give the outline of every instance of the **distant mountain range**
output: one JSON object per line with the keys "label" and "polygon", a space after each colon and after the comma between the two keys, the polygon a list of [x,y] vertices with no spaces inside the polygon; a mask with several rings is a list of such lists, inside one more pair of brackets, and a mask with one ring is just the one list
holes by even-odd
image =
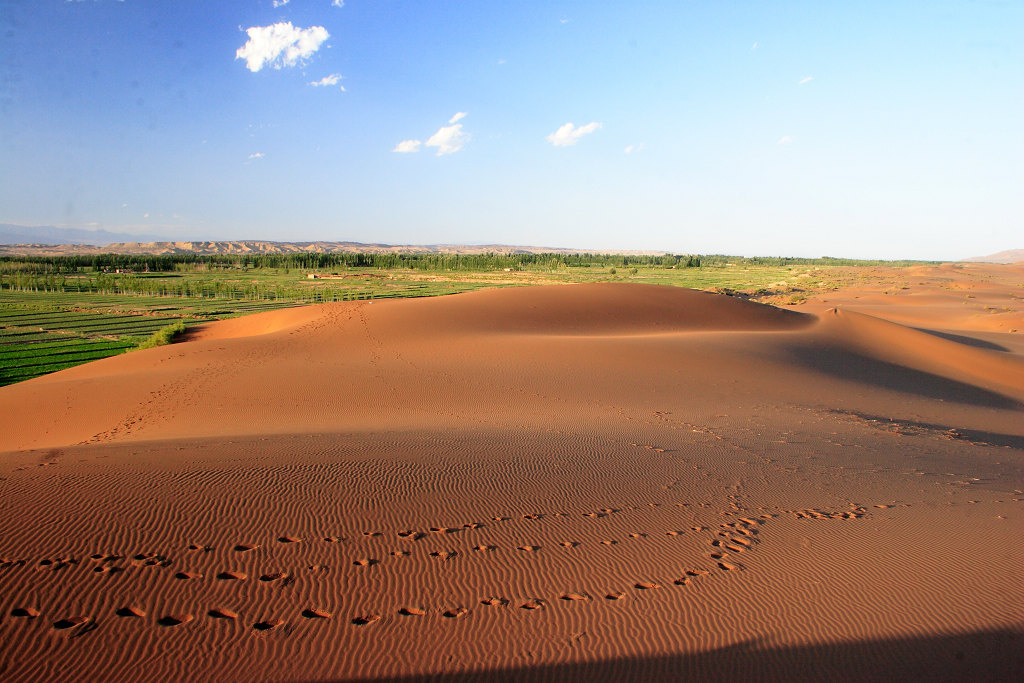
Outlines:
{"label": "distant mountain range", "polygon": [[120,233],[101,230],[91,230],[72,228],[61,228],[53,226],[26,226],[11,224],[0,224],[0,245],[85,245],[100,246],[128,240],[151,241],[162,239],[158,235]]}
{"label": "distant mountain range", "polygon": [[[615,251],[491,244],[485,245],[396,245],[325,241],[303,242],[279,242],[259,240],[221,241],[159,241],[159,237],[52,227],[26,227],[0,223],[0,255],[35,255],[40,256],[107,253],[153,255],[194,254],[209,255],[305,253],[404,253],[441,254],[530,253],[617,253],[633,255],[663,255],[664,251],[621,250]],[[139,238],[151,241],[127,242],[124,238]]]}
{"label": "distant mountain range", "polygon": [[987,256],[974,257],[963,259],[964,262],[980,262],[1006,264],[1024,262],[1024,249],[1017,249],[1015,250],[1008,250],[1000,252]]}

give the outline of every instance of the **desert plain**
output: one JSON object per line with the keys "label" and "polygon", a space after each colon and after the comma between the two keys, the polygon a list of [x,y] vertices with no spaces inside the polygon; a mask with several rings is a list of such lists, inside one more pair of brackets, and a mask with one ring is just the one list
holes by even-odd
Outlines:
{"label": "desert plain", "polygon": [[972,264],[892,270],[900,288],[844,286],[795,306],[772,306],[723,295],[664,286],[610,283],[493,289],[435,298],[334,303],[265,313],[205,325],[180,343],[109,358],[0,389],[0,680],[66,680],[612,680],[1022,680],[1024,661],[1024,266]]}

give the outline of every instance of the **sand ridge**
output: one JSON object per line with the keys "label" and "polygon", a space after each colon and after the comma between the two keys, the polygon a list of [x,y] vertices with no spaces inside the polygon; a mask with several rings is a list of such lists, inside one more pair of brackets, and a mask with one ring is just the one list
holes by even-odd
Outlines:
{"label": "sand ridge", "polygon": [[214,680],[327,680],[444,674],[467,678],[608,680],[632,673],[649,679],[783,677],[792,670],[843,681],[906,673],[998,679],[1021,664],[1008,644],[1021,633],[1024,442],[1020,354],[942,337],[842,305],[810,315],[713,294],[634,285],[601,284],[492,290],[435,299],[329,304],[213,324],[185,342],[92,364],[1,389],[0,480],[0,671],[7,678],[119,679],[143,675]]}

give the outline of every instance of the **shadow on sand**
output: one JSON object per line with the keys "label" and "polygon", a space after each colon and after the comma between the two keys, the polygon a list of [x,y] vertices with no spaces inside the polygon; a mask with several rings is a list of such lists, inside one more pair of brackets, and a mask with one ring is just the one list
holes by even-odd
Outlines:
{"label": "shadow on sand", "polygon": [[756,642],[747,642],[698,654],[625,658],[583,663],[488,670],[465,674],[437,674],[429,676],[381,679],[391,681],[453,681],[459,683],[474,681],[615,681],[690,681],[713,682],[772,681],[823,681],[829,683],[875,681],[927,681],[931,683],[959,681],[1024,681],[1024,631],[990,630],[965,634],[893,639],[779,648],[766,647]]}
{"label": "shadow on sand", "polygon": [[982,407],[1015,410],[1024,409],[1024,405],[1015,399],[986,389],[937,375],[866,356],[834,345],[820,346],[802,345],[792,350],[792,358],[799,364],[809,369],[845,380],[932,399]]}

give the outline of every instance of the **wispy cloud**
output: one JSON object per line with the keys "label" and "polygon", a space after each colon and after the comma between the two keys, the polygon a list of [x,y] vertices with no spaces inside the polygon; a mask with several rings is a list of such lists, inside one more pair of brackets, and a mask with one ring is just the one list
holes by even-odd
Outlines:
{"label": "wispy cloud", "polygon": [[778,145],[787,145],[793,142],[792,138],[788,135],[783,135],[777,142]]}
{"label": "wispy cloud", "polygon": [[340,8],[344,7],[344,0],[332,0],[332,6]]}
{"label": "wispy cloud", "polygon": [[471,135],[463,130],[462,123],[457,123],[467,116],[467,112],[457,112],[447,122],[452,125],[443,126],[424,143],[416,139],[404,140],[394,147],[392,151],[402,153],[411,153],[419,151],[421,145],[425,147],[432,147],[437,149],[436,156],[441,156],[451,154],[461,150],[471,139]]}
{"label": "wispy cloud", "polygon": [[638,144],[633,144],[629,145],[624,148],[624,153],[627,154],[631,154],[631,153],[643,150],[645,147],[644,143],[640,143]]}
{"label": "wispy cloud", "polygon": [[[315,87],[325,87],[338,85],[343,76],[339,73],[335,73],[324,77],[317,81],[309,82],[309,85]],[[344,86],[339,86],[342,91],[346,91]]]}
{"label": "wispy cloud", "polygon": [[289,0],[273,0],[272,4],[274,8],[275,8],[286,5],[291,1]]}
{"label": "wispy cloud", "polygon": [[583,126],[577,127],[570,121],[545,138],[553,145],[559,147],[575,145],[582,137],[591,133],[601,128],[603,124],[596,122],[592,122]]}
{"label": "wispy cloud", "polygon": [[[451,154],[461,150],[470,139],[470,134],[462,130],[462,123],[442,127],[426,141],[425,146],[437,148],[437,156],[441,156]],[[453,117],[452,121],[462,117]]]}
{"label": "wispy cloud", "polygon": [[311,57],[330,36],[323,26],[315,26],[305,29],[295,27],[289,22],[281,22],[268,26],[246,28],[249,39],[243,46],[236,51],[236,59],[245,59],[247,68],[252,72],[259,72],[265,65],[278,69],[287,66],[293,66]]}
{"label": "wispy cloud", "polygon": [[750,49],[752,50],[756,50],[758,46],[758,42],[754,42],[751,47]]}
{"label": "wispy cloud", "polygon": [[399,153],[410,153],[417,152],[422,144],[420,140],[410,139],[412,140],[405,140],[397,144],[392,151]]}
{"label": "wispy cloud", "polygon": [[801,79],[800,79],[798,83],[799,85],[803,85],[810,82],[810,81],[814,80],[814,76],[807,76]]}
{"label": "wispy cloud", "polygon": [[255,159],[260,159],[265,157],[265,153],[259,152],[249,154],[248,159],[252,160]]}

